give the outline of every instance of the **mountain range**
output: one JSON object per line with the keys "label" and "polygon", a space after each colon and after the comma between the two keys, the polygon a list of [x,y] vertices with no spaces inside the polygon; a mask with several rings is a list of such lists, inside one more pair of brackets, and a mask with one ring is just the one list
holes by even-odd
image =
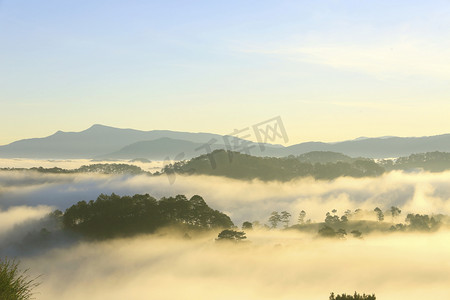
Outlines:
{"label": "mountain range", "polygon": [[[420,137],[395,137],[391,136],[375,138],[360,138],[352,140],[333,143],[315,142],[306,142],[285,147],[280,145],[272,144],[264,144],[263,148],[257,143],[232,137],[209,133],[196,133],[161,130],[143,131],[131,129],[121,129],[97,124],[81,132],[65,132],[59,131],[49,137],[26,139],[17,141],[0,147],[0,158],[66,159],[75,158],[114,160],[144,158],[153,160],[178,159],[189,159],[206,153],[210,150],[225,149],[242,152],[256,156],[282,157],[292,155],[296,156],[313,151],[327,151],[338,152],[351,157],[386,158],[405,156],[416,153],[439,151],[444,152],[450,152],[450,134]],[[228,148],[235,143],[247,146],[238,148]]]}

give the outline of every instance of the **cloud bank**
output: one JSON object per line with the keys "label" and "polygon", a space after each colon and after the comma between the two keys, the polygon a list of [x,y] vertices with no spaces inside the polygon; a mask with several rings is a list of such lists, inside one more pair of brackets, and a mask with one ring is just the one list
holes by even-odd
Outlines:
{"label": "cloud bank", "polygon": [[46,215],[51,212],[51,207],[45,206],[32,207],[26,206],[15,206],[10,208],[6,210],[0,210],[0,239],[7,233],[15,228],[16,226],[25,222],[35,221],[40,219]]}
{"label": "cloud bank", "polygon": [[55,250],[45,255],[24,260],[24,264],[32,269],[35,274],[44,274],[43,283],[37,290],[42,299],[137,299],[300,299],[319,300],[328,299],[329,292],[348,293],[358,292],[376,293],[378,299],[390,300],[407,299],[446,299],[450,294],[447,256],[450,250],[450,234],[446,232],[421,236],[407,235],[392,235],[361,240],[336,241],[315,239],[296,233],[256,231],[247,233],[251,242],[238,245],[215,243],[212,236],[187,241],[165,237],[143,236],[138,238],[96,243],[83,243],[68,249]]}
{"label": "cloud bank", "polygon": [[[42,284],[36,291],[36,299],[138,299],[307,299],[312,300],[327,299],[330,292],[341,293],[376,293],[377,298],[386,300],[409,299],[446,299],[450,296],[448,254],[450,250],[450,233],[446,231],[424,234],[408,234],[368,235],[362,240],[349,238],[345,241],[323,240],[304,233],[255,230],[247,232],[249,242],[236,245],[215,243],[216,232],[186,240],[162,233],[100,242],[80,242],[62,239],[43,251],[30,251],[21,258],[21,264],[35,275],[42,274]],[[210,206],[229,214],[237,226],[246,220],[265,222],[272,211],[288,210],[293,216],[292,225],[301,209],[307,211],[307,217],[317,221],[323,220],[326,212],[336,208],[341,215],[345,210],[358,208],[370,210],[377,206],[386,209],[393,205],[401,207],[404,215],[409,212],[450,214],[450,173],[412,173],[392,172],[376,178],[341,178],[331,181],[317,181],[309,177],[283,183],[279,182],[243,181],[204,176],[178,176],[171,186],[167,177],[98,175],[92,174],[45,174],[27,171],[10,172],[0,172],[0,248],[32,229],[40,230],[37,220],[55,208],[64,209],[78,201],[94,199],[101,193],[127,195],[138,193],[148,193],[158,198],[177,194],[202,195]]]}
{"label": "cloud bank", "polygon": [[174,184],[170,184],[167,177],[135,176],[118,176],[87,174],[68,174],[58,175],[24,171],[22,172],[0,172],[0,207],[6,208],[16,206],[37,206],[42,205],[55,207],[63,210],[81,200],[94,200],[100,193],[126,195],[148,193],[157,198],[179,194],[184,194],[189,197],[196,194],[203,196],[209,205],[230,215],[233,221],[238,225],[247,220],[265,222],[272,211],[289,211],[295,218],[301,210],[305,210],[308,218],[318,221],[323,220],[326,212],[336,208],[341,215],[347,209],[354,210],[358,208],[372,210],[377,206],[384,210],[394,206],[400,207],[404,214],[410,212],[450,214],[450,189],[448,185],[450,178],[450,172],[440,173],[412,173],[392,172],[376,178],[341,178],[331,181],[317,181],[310,178],[306,178],[285,182],[242,181],[210,176],[177,176]]}

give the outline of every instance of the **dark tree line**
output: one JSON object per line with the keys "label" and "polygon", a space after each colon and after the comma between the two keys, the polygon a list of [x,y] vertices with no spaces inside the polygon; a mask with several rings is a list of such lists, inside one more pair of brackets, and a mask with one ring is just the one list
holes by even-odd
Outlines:
{"label": "dark tree line", "polygon": [[217,241],[229,241],[238,242],[247,238],[245,235],[245,232],[241,231],[237,231],[229,229],[224,229],[226,230],[221,231],[218,235]]}
{"label": "dark tree line", "polygon": [[[306,211],[302,210],[299,214],[297,223],[289,228],[291,214],[286,211],[279,212],[273,211],[269,217],[268,223],[263,226],[268,229],[274,229],[278,228],[279,223],[284,223],[284,229],[293,228],[303,231],[312,231],[311,229],[317,232],[319,236],[324,237],[345,239],[349,234],[355,238],[362,238],[363,234],[373,231],[435,231],[441,226],[449,223],[450,217],[440,214],[431,216],[418,214],[408,214],[405,219],[405,223],[401,223],[392,225],[384,221],[386,215],[390,215],[393,223],[401,214],[401,209],[395,206],[391,206],[389,210],[384,211],[377,207],[372,211],[357,209],[353,212],[349,209],[345,210],[342,215],[338,215],[336,209],[331,210],[331,212],[327,212],[324,222],[314,223],[310,219],[305,221],[306,215]],[[247,221],[242,224],[242,230],[252,229],[254,225],[260,226],[258,221],[251,223]],[[375,217],[377,221],[372,221],[364,218],[368,216]]]}
{"label": "dark tree line", "polygon": [[109,164],[105,164],[98,164],[84,165],[76,169],[65,169],[57,167],[48,168],[38,167],[33,167],[28,169],[24,168],[1,168],[0,170],[7,171],[22,171],[26,170],[35,171],[40,173],[59,174],[91,173],[110,174],[114,174],[118,175],[125,174],[137,175],[142,174],[151,174],[143,170],[139,167],[134,165],[124,164],[119,164],[115,163]]}
{"label": "dark tree line", "polygon": [[162,169],[162,173],[198,174],[222,176],[239,179],[254,179],[287,181],[297,177],[304,177],[311,176],[317,179],[333,179],[342,176],[357,177],[378,176],[384,173],[384,168],[370,159],[359,159],[350,162],[336,161],[338,162],[316,163],[305,162],[293,156],[279,158],[271,157],[257,157],[237,152],[221,150],[216,150],[211,153],[194,158],[188,161],[182,161],[166,166]]}
{"label": "dark tree line", "polygon": [[440,152],[436,151],[432,152],[412,154],[407,157],[402,157],[395,159],[387,159],[380,162],[380,164],[384,166],[386,170],[390,171],[393,170],[401,170],[422,169],[426,171],[435,172],[441,172],[450,169],[450,153],[446,152]]}
{"label": "dark tree line", "polygon": [[226,215],[209,207],[201,196],[195,195],[188,200],[184,195],[178,195],[174,197],[163,197],[159,201],[147,194],[143,195],[125,196],[122,197],[115,194],[107,195],[102,194],[94,201],[81,201],[67,209],[62,217],[64,228],[81,233],[86,236],[97,238],[105,238],[119,236],[126,236],[135,234],[152,232],[160,227],[171,225],[184,225],[196,228],[210,229],[211,228],[230,228],[234,225],[230,218]]}
{"label": "dark tree line", "polygon": [[364,294],[362,295],[356,292],[355,291],[354,295],[348,295],[344,293],[345,294],[338,295],[334,295],[334,293],[331,293],[329,300],[376,300],[376,298],[375,294],[369,295]]}
{"label": "dark tree line", "polygon": [[424,231],[430,231],[438,229],[440,225],[440,222],[435,219],[434,217],[430,217],[427,215],[414,214],[410,213],[411,214],[408,214],[405,220],[407,224],[408,225],[404,225],[404,228],[409,230]]}

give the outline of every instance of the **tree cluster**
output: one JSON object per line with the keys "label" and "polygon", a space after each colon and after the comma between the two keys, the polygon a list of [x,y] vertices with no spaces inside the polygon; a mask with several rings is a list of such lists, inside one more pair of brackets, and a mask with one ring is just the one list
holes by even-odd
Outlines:
{"label": "tree cluster", "polygon": [[344,293],[345,294],[338,295],[334,295],[334,293],[331,293],[329,300],[376,300],[376,298],[375,294],[369,295],[365,295],[367,294],[360,295],[360,294],[356,292],[352,295],[348,295]]}
{"label": "tree cluster", "polygon": [[28,169],[22,168],[1,168],[0,170],[9,171],[22,171],[26,170],[35,171],[40,173],[59,174],[89,173],[110,174],[114,174],[118,175],[127,174],[135,175],[144,174],[149,174],[149,172],[146,172],[139,167],[134,165],[113,163],[111,164],[98,164],[84,165],[76,169],[65,169],[57,167],[48,168],[38,167],[33,167]]}
{"label": "tree cluster", "polygon": [[238,242],[247,238],[245,235],[245,232],[241,231],[237,231],[229,229],[224,229],[226,230],[221,231],[218,235],[217,241],[229,241]]}
{"label": "tree cluster", "polygon": [[440,152],[437,151],[433,152],[428,152],[424,153],[412,154],[407,157],[402,157],[395,159],[387,159],[380,162],[380,164],[386,168],[386,170],[401,170],[422,169],[426,171],[435,172],[442,172],[446,170],[450,169],[450,153],[446,152]]}
{"label": "tree cluster", "polygon": [[[345,239],[345,238],[347,234],[346,230],[342,228],[335,230],[331,227],[327,225],[324,225],[323,227],[319,229],[318,233],[320,237],[334,238]],[[361,234],[359,232],[358,238]],[[352,233],[354,232],[353,230]]]}
{"label": "tree cluster", "polygon": [[216,150],[211,153],[194,158],[188,161],[181,161],[167,166],[162,169],[162,173],[173,174],[171,173],[213,175],[222,176],[239,179],[254,179],[287,181],[297,177],[304,177],[311,176],[317,179],[333,179],[342,176],[357,177],[378,176],[384,173],[384,168],[370,159],[360,159],[350,162],[336,161],[338,162],[316,163],[305,162],[293,156],[280,158],[270,157],[257,157],[241,153],[222,150]]}
{"label": "tree cluster", "polygon": [[271,228],[277,228],[279,222],[284,223],[284,227],[287,228],[289,227],[290,217],[291,219],[291,215],[290,213],[286,211],[282,211],[281,214],[276,211],[275,211],[271,213],[271,215],[268,220],[271,226]]}
{"label": "tree cluster", "polygon": [[201,196],[195,195],[188,200],[184,195],[178,195],[174,197],[163,197],[159,201],[147,194],[143,195],[125,196],[121,197],[115,194],[107,195],[102,194],[94,201],[81,201],[67,209],[62,217],[64,227],[71,230],[82,233],[84,235],[97,238],[105,238],[117,236],[125,236],[134,234],[151,232],[160,227],[171,225],[184,225],[196,228],[229,228],[233,226],[231,219],[226,215],[209,207]]}
{"label": "tree cluster", "polygon": [[409,229],[413,230],[422,231],[428,231],[437,229],[439,226],[439,222],[434,219],[436,218],[432,217],[427,216],[429,215],[412,214],[408,214],[405,220],[408,225]]}

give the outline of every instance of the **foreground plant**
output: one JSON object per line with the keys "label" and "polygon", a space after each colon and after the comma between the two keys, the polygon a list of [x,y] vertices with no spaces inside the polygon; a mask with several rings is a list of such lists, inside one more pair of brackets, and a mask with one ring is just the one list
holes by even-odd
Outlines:
{"label": "foreground plant", "polygon": [[38,278],[31,278],[27,273],[29,269],[23,270],[19,269],[19,262],[16,260],[11,260],[6,258],[4,259],[0,259],[0,299],[5,300],[21,300],[32,299],[32,290],[39,285]]}

